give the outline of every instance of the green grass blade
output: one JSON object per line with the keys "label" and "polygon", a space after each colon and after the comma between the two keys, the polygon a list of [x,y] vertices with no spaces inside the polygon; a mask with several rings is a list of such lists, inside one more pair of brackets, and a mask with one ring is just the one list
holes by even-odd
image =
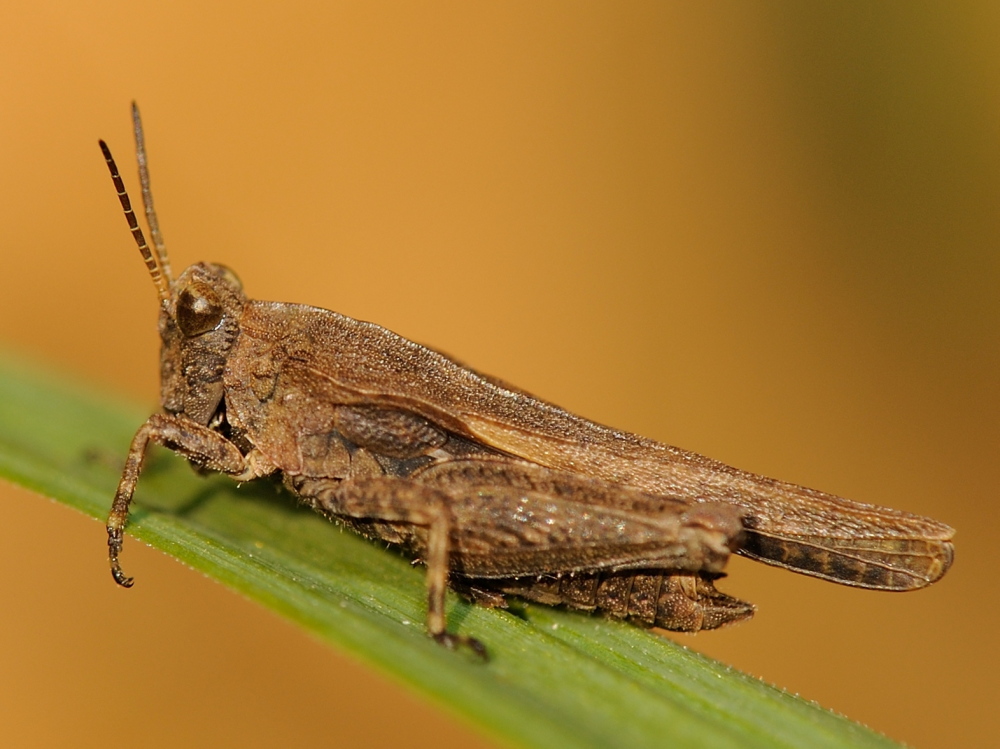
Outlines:
{"label": "green grass blade", "polygon": [[[489,663],[435,645],[424,633],[425,599],[423,573],[402,557],[341,530],[310,511],[297,507],[291,497],[265,481],[239,487],[224,477],[198,478],[182,461],[162,450],[151,455],[138,490],[128,532],[292,619],[306,629],[393,674],[499,736],[527,746],[550,747],[889,747],[898,745],[861,726],[631,625],[535,605],[517,606],[506,612],[472,606],[452,597],[449,608],[450,627],[482,639],[492,653]],[[103,521],[118,478],[118,470],[133,432],[147,415],[132,407],[76,389],[7,357],[0,357],[0,475]],[[122,561],[128,571],[128,541]]]}

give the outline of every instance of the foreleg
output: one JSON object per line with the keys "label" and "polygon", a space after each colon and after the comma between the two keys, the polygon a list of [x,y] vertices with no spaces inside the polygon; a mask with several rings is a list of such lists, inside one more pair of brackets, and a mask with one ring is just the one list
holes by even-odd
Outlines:
{"label": "foreleg", "polygon": [[134,492],[141,470],[147,446],[150,442],[165,446],[208,470],[222,472],[243,480],[248,480],[272,472],[273,467],[258,459],[255,452],[245,457],[235,445],[219,433],[183,417],[165,414],[154,414],[139,429],[133,438],[107,523],[110,568],[115,581],[125,587],[132,587],[133,579],[124,575],[118,559],[123,543],[123,532]]}

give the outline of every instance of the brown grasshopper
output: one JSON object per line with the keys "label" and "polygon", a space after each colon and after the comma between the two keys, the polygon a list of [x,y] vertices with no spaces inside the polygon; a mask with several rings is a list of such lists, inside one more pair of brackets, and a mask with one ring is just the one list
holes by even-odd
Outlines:
{"label": "brown grasshopper", "polygon": [[427,565],[428,634],[450,647],[463,642],[482,654],[480,642],[446,630],[445,596],[448,585],[488,605],[503,606],[505,594],[604,613],[679,632],[711,629],[753,616],[754,606],[721,593],[714,586],[731,552],[794,571],[857,587],[895,591],[918,589],[938,580],[953,562],[952,529],[940,522],[901,511],[853,502],[826,493],[742,471],[706,457],[591,422],[376,325],[316,307],[248,299],[234,272],[222,265],[197,262],[174,279],[154,211],[139,111],[132,107],[143,202],[154,248],[148,246],[108,147],[99,142],[131,230],[157,290],[160,306],[162,413],[151,415],[134,436],[107,523],[111,572],[121,586],[133,585],[118,563],[128,511],[149,442],[165,445],[203,470],[223,472],[240,482],[275,474],[304,504],[364,535],[404,547]]}

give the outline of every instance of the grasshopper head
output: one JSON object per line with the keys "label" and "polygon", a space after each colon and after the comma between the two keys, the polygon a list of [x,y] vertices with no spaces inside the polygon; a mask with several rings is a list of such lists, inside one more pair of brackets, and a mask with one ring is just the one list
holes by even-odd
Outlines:
{"label": "grasshopper head", "polygon": [[159,329],[161,340],[161,402],[166,412],[185,415],[200,424],[208,424],[223,398],[223,374],[228,358],[239,333],[240,319],[247,299],[235,274],[224,265],[200,263],[191,266],[170,284],[170,296],[161,306]]}
{"label": "grasshopper head", "polygon": [[246,298],[236,275],[223,265],[207,263],[194,264],[174,280],[166,251],[159,229],[150,191],[143,132],[138,110],[133,102],[132,111],[144,208],[153,243],[150,248],[139,225],[115,162],[106,144],[99,142],[131,231],[157,290],[161,307],[159,326],[161,341],[161,402],[166,412],[185,415],[200,424],[208,424],[218,409],[223,396],[222,375],[229,355],[239,333],[239,324]]}

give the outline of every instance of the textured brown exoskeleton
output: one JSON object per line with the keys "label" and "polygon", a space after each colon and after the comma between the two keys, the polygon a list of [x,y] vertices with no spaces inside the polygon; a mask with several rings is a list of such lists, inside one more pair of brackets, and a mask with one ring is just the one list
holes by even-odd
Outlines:
{"label": "textured brown exoskeleton", "polygon": [[304,503],[366,536],[403,546],[427,564],[428,633],[447,646],[463,642],[482,652],[479,642],[447,632],[444,607],[448,584],[487,605],[503,606],[505,594],[605,613],[680,632],[711,629],[752,616],[754,606],[716,591],[714,583],[732,552],[805,574],[858,587],[897,591],[921,588],[939,579],[953,562],[952,528],[936,521],[900,511],[865,504],[742,471],[706,457],[588,421],[373,324],[311,306],[249,300],[232,270],[217,264],[197,263],[174,279],[159,232],[150,193],[141,122],[132,107],[144,206],[155,249],[148,248],[107,145],[100,143],[134,237],[154,282],[160,303],[162,413],[152,415],[134,436],[107,524],[111,571],[119,585],[132,586],[118,563],[128,511],[148,443],[163,444],[204,470],[224,472],[240,482],[276,473]]}

